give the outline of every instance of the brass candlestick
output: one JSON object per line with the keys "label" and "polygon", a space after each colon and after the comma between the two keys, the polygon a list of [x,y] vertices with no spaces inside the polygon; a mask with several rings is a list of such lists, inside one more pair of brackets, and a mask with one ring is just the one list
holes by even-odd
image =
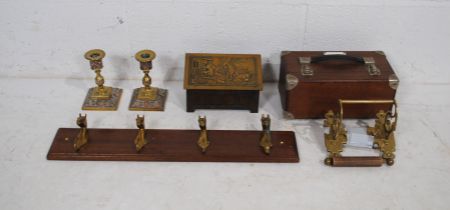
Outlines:
{"label": "brass candlestick", "polygon": [[85,53],[85,57],[88,61],[89,59],[91,69],[96,73],[95,81],[97,85],[94,89],[93,93],[90,97],[93,99],[110,99],[112,95],[112,88],[110,87],[105,87],[104,84],[104,78],[101,74],[101,70],[103,67],[102,60],[105,56],[105,52],[102,50],[98,49],[94,49],[89,51]]}
{"label": "brass candlestick", "polygon": [[104,78],[101,74],[101,70],[103,67],[102,59],[105,57],[105,52],[100,49],[93,49],[85,53],[84,57],[89,60],[91,69],[96,73],[95,81],[97,85],[97,87],[90,88],[83,104],[82,109],[85,110],[117,110],[120,98],[122,91],[122,89],[104,86]]}
{"label": "brass candlestick", "polygon": [[156,98],[157,88],[152,88],[151,85],[151,78],[149,75],[149,73],[152,68],[152,61],[156,56],[156,55],[153,51],[149,50],[143,50],[138,52],[135,56],[136,60],[140,62],[140,69],[144,72],[144,76],[142,80],[144,87],[139,88],[138,97],[138,99],[145,100],[153,100]]}
{"label": "brass candlestick", "polygon": [[136,60],[140,63],[140,68],[143,72],[144,76],[142,80],[144,87],[138,88],[134,90],[132,98],[130,104],[129,109],[137,111],[164,111],[164,107],[167,94],[167,90],[151,86],[151,82],[152,80],[149,74],[152,67],[152,60],[155,59],[156,55],[152,50],[143,50],[136,53],[135,56]]}

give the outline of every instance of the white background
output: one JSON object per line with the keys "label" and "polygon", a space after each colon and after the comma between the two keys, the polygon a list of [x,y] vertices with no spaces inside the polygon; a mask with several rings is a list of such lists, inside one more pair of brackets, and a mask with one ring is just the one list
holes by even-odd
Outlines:
{"label": "white background", "polygon": [[[449,130],[450,54],[450,1],[446,0],[276,0],[185,0],[115,0],[105,1],[83,0],[0,0],[0,134],[0,209],[347,209],[448,209],[450,189],[450,134]],[[132,89],[139,86],[142,75],[133,57],[136,51],[147,48],[157,52],[152,75],[155,85],[169,89],[169,97],[165,113],[145,113],[147,126],[156,128],[197,129],[196,118],[199,114],[208,115],[208,129],[260,129],[259,114],[251,114],[245,111],[199,111],[192,113],[185,113],[185,95],[182,86],[185,52],[242,53],[258,53],[263,56],[264,74],[267,83],[261,95],[260,112],[271,114],[273,130],[291,130],[297,133],[301,164],[164,163],[108,162],[81,162],[47,161],[45,157],[57,127],[75,127],[75,120],[87,89],[94,85],[93,74],[82,54],[91,48],[100,48],[106,51],[104,74],[107,84],[124,88],[119,112],[88,112],[89,127],[134,128],[135,112],[126,111]],[[271,82],[278,80],[279,60],[281,50],[383,50],[402,82],[397,95],[401,115],[397,135],[397,161],[395,166],[378,168],[327,168],[321,162],[325,156],[320,121],[298,120],[290,121],[283,119],[277,89]]]}
{"label": "white background", "polygon": [[264,59],[266,79],[277,78],[280,50],[384,50],[403,82],[436,83],[448,82],[450,65],[449,59],[450,15],[450,1],[349,0],[336,1],[330,0],[303,1],[299,0],[236,0],[232,1],[218,0],[207,1],[195,0],[178,1],[126,0],[95,1],[91,0],[44,0],[40,2],[19,0],[0,0],[0,44],[1,48],[0,75],[9,77],[48,78],[93,78],[82,56],[84,52],[92,48],[101,48],[107,52],[104,75],[110,79],[140,78],[141,74],[137,69],[137,63],[132,57],[139,49],[150,48],[157,52],[158,58],[154,64],[160,68],[152,73],[155,79],[174,80],[182,80],[185,52],[244,53],[261,53]]}

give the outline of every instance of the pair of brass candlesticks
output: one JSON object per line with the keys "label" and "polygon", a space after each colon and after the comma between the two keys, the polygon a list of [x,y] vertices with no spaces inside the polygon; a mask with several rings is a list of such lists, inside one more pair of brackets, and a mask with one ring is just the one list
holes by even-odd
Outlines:
{"label": "pair of brass candlesticks", "polygon": [[[167,95],[167,90],[151,86],[151,78],[149,73],[152,68],[152,61],[155,59],[156,55],[152,50],[141,50],[135,54],[135,58],[140,64],[140,68],[144,74],[142,81],[144,87],[134,89],[128,110],[141,111],[163,111]],[[123,89],[104,86],[104,78],[101,74],[101,70],[103,66],[102,60],[105,56],[105,52],[100,49],[93,49],[85,53],[85,58],[89,60],[91,69],[96,73],[95,81],[97,85],[97,87],[90,88],[83,104],[82,110],[93,110],[112,111],[117,110]]]}

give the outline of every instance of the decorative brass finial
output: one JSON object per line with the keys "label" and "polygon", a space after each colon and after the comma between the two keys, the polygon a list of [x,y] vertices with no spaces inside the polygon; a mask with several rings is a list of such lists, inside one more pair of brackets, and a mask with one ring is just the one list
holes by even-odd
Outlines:
{"label": "decorative brass finial", "polygon": [[340,157],[344,146],[347,142],[347,132],[343,123],[339,115],[334,113],[333,111],[329,110],[325,115],[324,127],[329,127],[329,133],[324,134],[325,140],[325,145],[327,150],[329,154],[327,158],[323,161],[327,165],[333,165],[333,157]]}
{"label": "decorative brass finial", "polygon": [[89,91],[82,108],[84,110],[117,110],[118,104],[122,91],[121,89],[104,86],[105,81],[103,76],[101,75],[101,71],[103,67],[102,59],[105,57],[105,52],[100,49],[94,49],[86,52],[84,56],[89,61],[91,69],[96,73],[95,82],[98,86],[90,89]]}
{"label": "decorative brass finial", "polygon": [[206,152],[206,150],[210,144],[209,140],[208,140],[206,124],[206,116],[201,117],[200,115],[198,119],[199,126],[201,130],[200,129],[200,134],[199,138],[197,142],[198,146],[199,146],[204,154]]}
{"label": "decorative brass finial", "polygon": [[273,145],[272,144],[272,140],[270,128],[271,121],[269,115],[265,115],[263,114],[261,118],[262,128],[263,129],[260,141],[260,145],[263,149],[265,154],[269,155],[270,154],[270,150]]}
{"label": "decorative brass finial", "polygon": [[80,127],[80,131],[76,138],[75,139],[74,144],[74,148],[77,153],[80,149],[82,147],[88,142],[87,129],[87,115],[82,116],[80,113],[78,118],[76,122],[79,127]]}
{"label": "decorative brass finial", "polygon": [[137,111],[164,111],[164,105],[167,93],[167,90],[151,86],[152,80],[149,73],[152,68],[152,62],[156,57],[156,53],[151,50],[141,50],[135,54],[135,58],[140,64],[140,68],[144,74],[142,81],[144,87],[138,88],[134,90],[129,109]]}
{"label": "decorative brass finial", "polygon": [[134,141],[136,147],[136,151],[138,152],[148,143],[146,139],[145,138],[145,127],[144,116],[140,117],[142,116],[137,115],[136,122],[137,126],[139,130],[138,129],[138,134]]}
{"label": "decorative brass finial", "polygon": [[386,164],[390,166],[394,164],[395,153],[395,145],[396,147],[395,141],[394,132],[396,128],[397,118],[397,112],[393,113],[389,111],[390,112],[386,112],[381,110],[376,114],[375,127],[367,127],[367,133],[374,137],[374,141],[373,146],[374,149],[379,149],[382,153],[382,158],[386,160]]}

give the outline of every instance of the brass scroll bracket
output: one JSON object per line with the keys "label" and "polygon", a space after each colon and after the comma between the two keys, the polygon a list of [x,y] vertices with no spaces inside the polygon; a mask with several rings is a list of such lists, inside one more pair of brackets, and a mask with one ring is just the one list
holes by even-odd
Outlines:
{"label": "brass scroll bracket", "polygon": [[80,113],[79,115],[76,122],[79,127],[80,127],[80,131],[74,141],[74,148],[77,153],[81,148],[82,147],[88,143],[87,128],[87,117],[86,113],[83,117]]}
{"label": "brass scroll bracket", "polygon": [[339,114],[336,115],[333,111],[329,110],[325,115],[324,127],[329,127],[329,133],[324,135],[325,141],[325,145],[329,154],[325,161],[325,165],[332,165],[333,163],[332,159],[335,157],[340,157],[344,146],[347,142],[347,132],[341,118]]}
{"label": "brass scroll bracket", "polygon": [[262,132],[260,140],[260,146],[262,147],[265,154],[270,155],[270,151],[272,146],[272,138],[270,128],[271,121],[269,115],[265,115],[263,114],[261,118],[262,128],[263,129]]}
{"label": "brass scroll bracket", "polygon": [[[330,110],[325,115],[324,127],[329,127],[329,133],[324,135],[325,139],[325,145],[329,154],[325,161],[324,161],[326,165],[335,166],[381,166],[384,161],[390,166],[394,164],[395,153],[395,144],[394,131],[395,131],[398,118],[397,107],[395,100],[339,100],[340,112],[337,114]],[[367,134],[374,137],[373,149],[378,149],[381,153],[381,157],[369,157],[365,156],[361,157],[342,157],[341,152],[343,151],[343,147],[347,142],[347,132],[343,123],[344,108],[343,107],[344,104],[393,104],[392,109],[388,111],[381,110],[377,113],[374,127],[367,126]]]}
{"label": "brass scroll bracket", "polygon": [[142,149],[148,142],[145,138],[145,119],[143,115],[142,117],[138,115],[137,114],[136,123],[139,130],[138,131],[137,137],[135,138],[134,142],[136,149],[137,152],[141,151]]}
{"label": "brass scroll bracket", "polygon": [[197,144],[201,149],[202,153],[205,153],[206,151],[206,150],[210,144],[210,142],[208,139],[207,131],[206,126],[206,116],[201,117],[200,115],[198,118],[198,121],[200,129],[200,134],[198,139]]}

